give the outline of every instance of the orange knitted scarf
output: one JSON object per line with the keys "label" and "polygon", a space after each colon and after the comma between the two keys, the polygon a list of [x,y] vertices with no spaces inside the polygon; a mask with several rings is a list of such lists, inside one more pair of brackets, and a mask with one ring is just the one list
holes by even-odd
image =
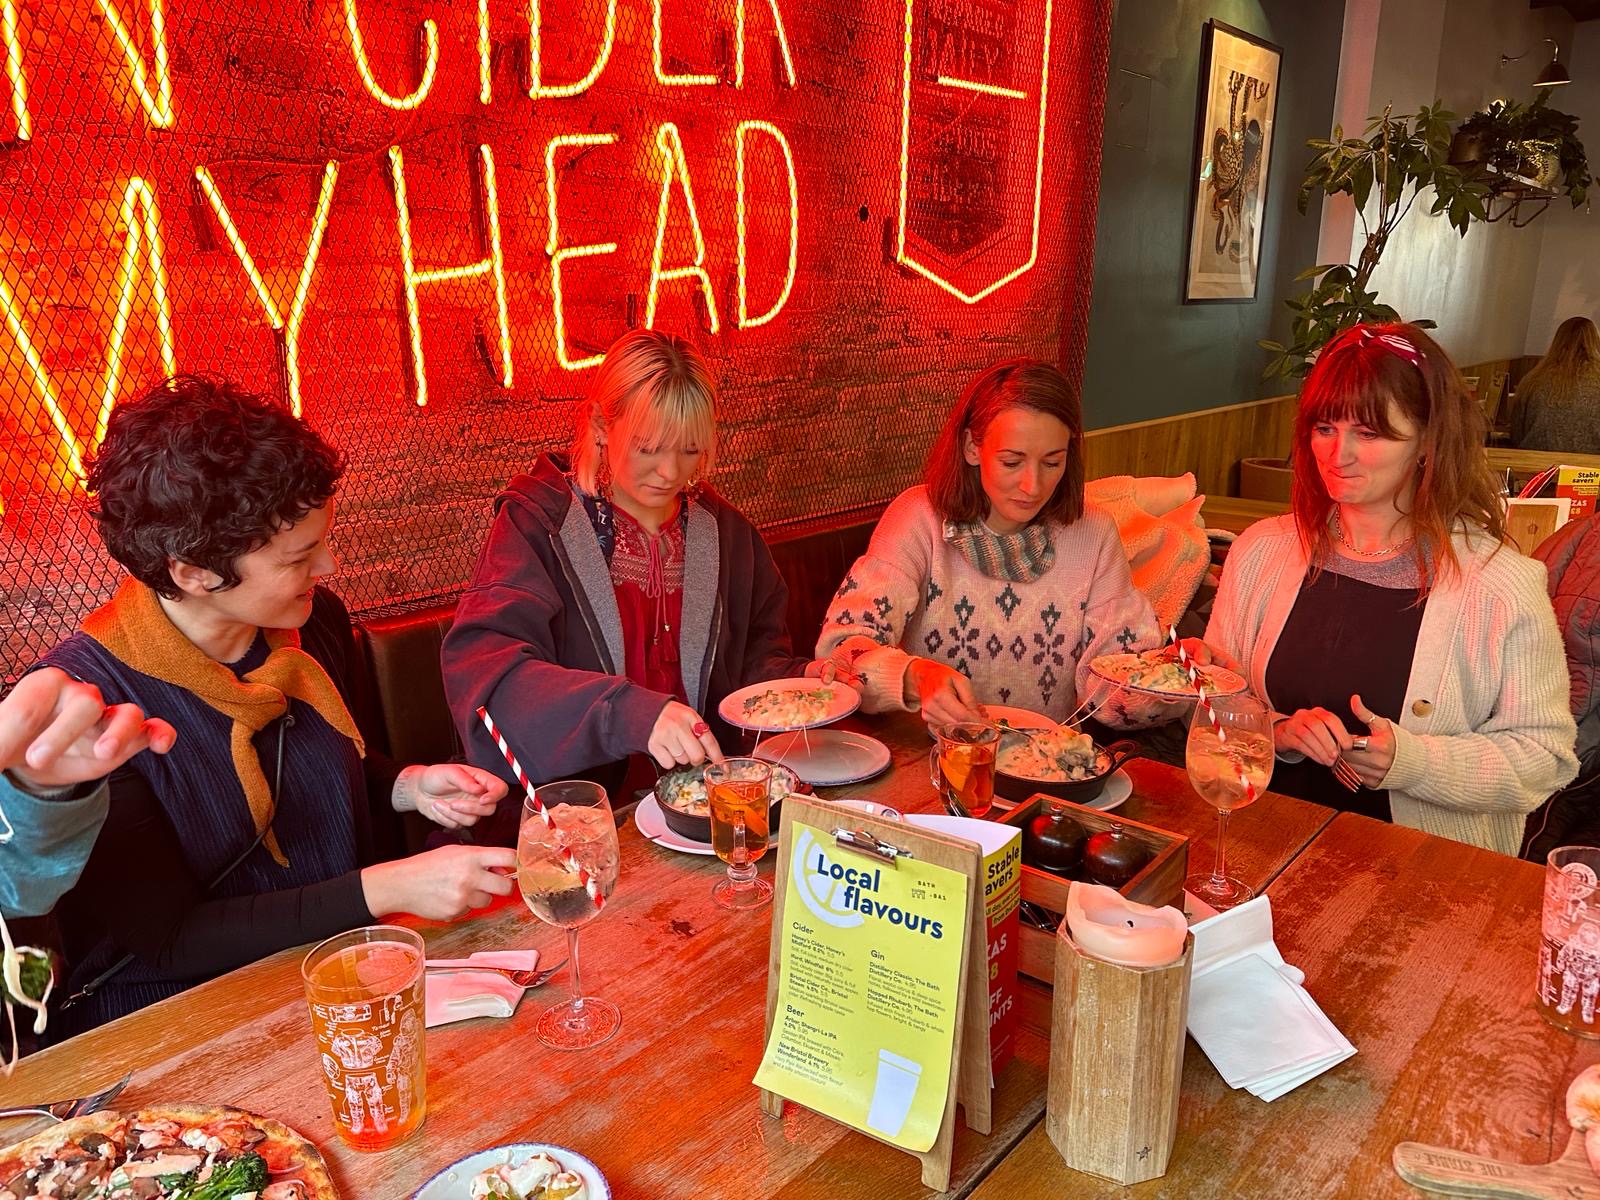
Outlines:
{"label": "orange knitted scarf", "polygon": [[[262,664],[241,678],[193,644],[167,617],[154,590],[128,578],[109,602],[85,617],[81,630],[132,669],[187,691],[232,720],[231,757],[258,835],[265,831],[263,843],[280,867],[289,864],[270,828],[276,804],[252,740],[255,735],[287,712],[290,697],[310,705],[330,726],[354,742],[359,754],[364,755],[364,743],[333,681],[316,661],[302,650],[297,629],[264,630],[270,652]],[[176,752],[182,753],[182,730]]]}

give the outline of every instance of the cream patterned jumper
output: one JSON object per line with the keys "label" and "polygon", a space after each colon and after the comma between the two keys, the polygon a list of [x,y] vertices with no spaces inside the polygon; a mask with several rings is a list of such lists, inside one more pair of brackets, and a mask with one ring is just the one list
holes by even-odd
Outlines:
{"label": "cream patterned jumper", "polygon": [[1104,705],[1098,719],[1123,726],[1171,718],[1171,712],[1154,713],[1120,698],[1089,674],[1088,663],[1101,655],[1152,648],[1162,641],[1150,603],[1132,584],[1126,554],[1111,517],[1091,506],[1074,525],[1050,524],[1048,542],[1054,557],[1036,578],[994,577],[972,565],[931,503],[924,486],[903,492],[883,514],[865,554],[849,569],[826,616],[815,654],[863,676],[865,711],[916,710],[918,701],[906,695],[905,676],[914,655],[945,664],[969,677],[980,702],[1029,708],[1059,720],[1072,714],[1084,696]]}
{"label": "cream patterned jumper", "polygon": [[[1399,722],[1395,725],[1396,757],[1381,786],[1388,789],[1394,822],[1513,856],[1519,851],[1525,815],[1576,775],[1575,726],[1568,704],[1569,682],[1561,637],[1546,589],[1545,567],[1477,531],[1452,538],[1461,572],[1442,575],[1429,592]],[[1230,550],[1205,640],[1240,661],[1253,691],[1273,704],[1265,683],[1268,664],[1307,572],[1307,557],[1292,515],[1257,522],[1238,538]]]}

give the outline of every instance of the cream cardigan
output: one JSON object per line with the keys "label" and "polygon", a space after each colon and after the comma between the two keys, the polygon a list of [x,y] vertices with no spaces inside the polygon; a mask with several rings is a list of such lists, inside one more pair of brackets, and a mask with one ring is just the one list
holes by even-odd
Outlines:
{"label": "cream cardigan", "polygon": [[[1462,571],[1441,578],[1428,597],[1396,734],[1396,759],[1384,779],[1396,823],[1514,856],[1520,847],[1525,815],[1576,775],[1575,728],[1568,704],[1569,680],[1543,566],[1479,533],[1458,533],[1453,543]],[[1291,515],[1258,522],[1241,535],[1230,550],[1205,640],[1240,661],[1254,691],[1272,704],[1264,683],[1268,662],[1307,572],[1307,555]]]}

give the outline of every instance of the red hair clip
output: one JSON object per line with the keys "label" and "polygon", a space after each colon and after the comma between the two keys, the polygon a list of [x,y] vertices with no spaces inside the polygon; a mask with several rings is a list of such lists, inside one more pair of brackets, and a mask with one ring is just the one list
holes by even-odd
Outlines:
{"label": "red hair clip", "polygon": [[1371,343],[1376,343],[1384,350],[1409,363],[1420,371],[1423,367],[1423,357],[1417,347],[1398,334],[1391,332],[1381,332],[1368,325],[1357,325],[1351,331],[1355,343],[1363,347]]}

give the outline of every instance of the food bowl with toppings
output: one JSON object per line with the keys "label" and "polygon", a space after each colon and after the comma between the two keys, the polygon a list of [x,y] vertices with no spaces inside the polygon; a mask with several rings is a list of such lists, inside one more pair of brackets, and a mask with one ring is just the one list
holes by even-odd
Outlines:
{"label": "food bowl with toppings", "polygon": [[1020,803],[1038,792],[1085,805],[1098,797],[1109,779],[1127,760],[1138,755],[1140,748],[1135,741],[1124,739],[1103,748],[1088,735],[1065,725],[1043,732],[1003,729],[996,761],[996,794]]}
{"label": "food bowl with toppings", "polygon": [[[691,766],[676,769],[660,776],[655,786],[654,793],[667,826],[682,837],[709,844],[711,840],[708,796],[703,776],[704,766]],[[769,814],[777,808],[790,792],[809,792],[810,788],[802,783],[791,769],[780,764],[773,764],[769,792]]]}

